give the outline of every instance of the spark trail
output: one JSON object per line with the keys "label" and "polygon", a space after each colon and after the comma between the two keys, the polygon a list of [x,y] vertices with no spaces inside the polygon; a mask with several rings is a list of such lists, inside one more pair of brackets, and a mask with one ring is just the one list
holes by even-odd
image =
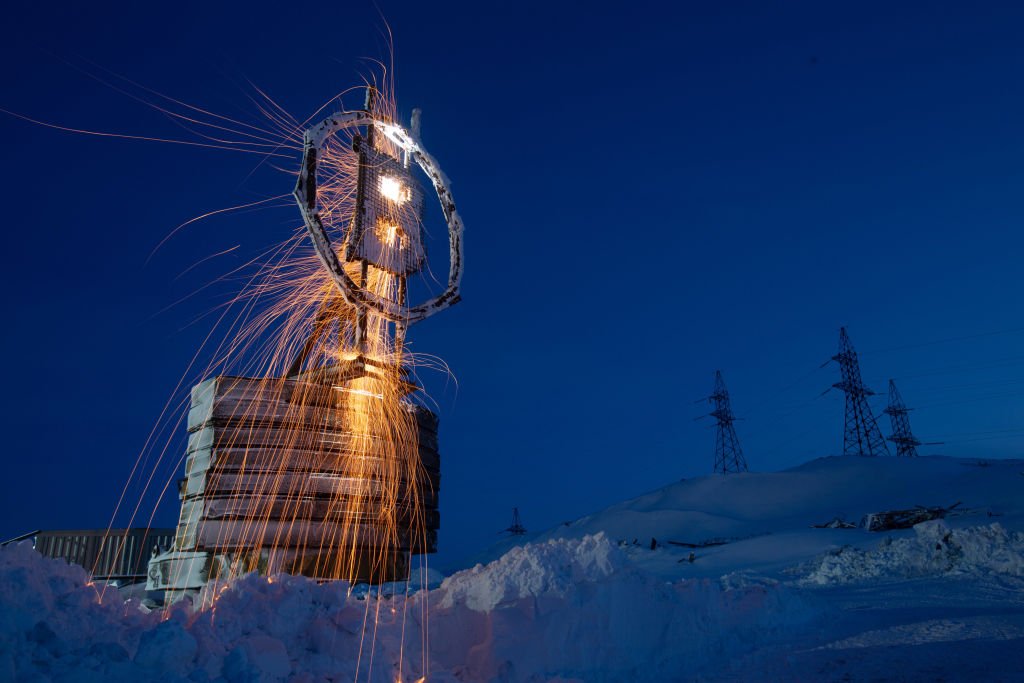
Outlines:
{"label": "spark trail", "polygon": [[[181,517],[174,549],[153,561],[157,576],[152,586],[180,592],[252,571],[301,573],[317,578],[376,583],[408,579],[410,555],[431,552],[436,547],[438,470],[435,417],[407,399],[414,391],[404,347],[407,327],[457,302],[462,263],[461,223],[440,170],[415,137],[395,123],[393,102],[370,87],[364,110],[336,113],[304,133],[304,160],[294,192],[320,265],[302,277],[283,280],[288,293],[267,314],[265,322],[284,320],[267,368],[255,378],[217,378],[194,388],[189,423],[191,432]],[[432,182],[448,224],[451,264],[447,290],[423,304],[409,306],[408,277],[423,271],[426,259],[422,221],[423,193],[411,172],[417,166]],[[378,615],[368,605],[365,634],[370,636],[367,676],[373,670],[373,639]],[[203,593],[212,604],[216,590]],[[332,238],[341,238],[341,249],[335,248]],[[426,672],[426,646],[420,672]],[[421,443],[423,434],[435,442]]]}
{"label": "spark trail", "polygon": [[[187,386],[189,375],[212,378],[194,388],[187,424],[191,432],[189,451],[175,462],[159,435],[180,428],[181,421],[166,420],[181,407],[170,401],[130,476],[113,517],[127,505],[132,522],[141,515],[146,492],[172,483],[159,472],[187,470],[181,490],[182,512],[174,547],[151,564],[151,579],[166,588],[194,588],[197,575],[205,585],[196,606],[212,610],[224,581],[248,571],[300,573],[325,580],[375,583],[408,579],[410,554],[430,552],[436,545],[438,470],[435,420],[414,380],[417,367],[446,367],[437,359],[408,351],[405,337],[408,326],[457,302],[462,265],[461,223],[439,167],[419,143],[417,121],[409,132],[398,124],[393,82],[386,70],[362,110],[339,112],[313,127],[294,119],[262,92],[254,100],[271,127],[264,128],[209,112],[126,81],[115,89],[134,86],[144,92],[129,95],[177,121],[196,140],[112,133],[108,136],[247,152],[266,160],[304,155],[295,194],[304,222],[280,243],[226,276],[246,278],[238,294],[221,308],[205,348],[197,352],[178,389]],[[450,274],[446,290],[422,304],[409,306],[410,277],[428,274],[422,217],[424,193],[412,175],[417,169],[433,185],[449,228]],[[373,643],[381,602],[368,600],[360,660],[368,681],[373,673]],[[401,661],[386,663],[400,677],[427,675],[427,646],[417,672]],[[218,213],[281,201],[274,197],[204,214],[174,230]],[[38,121],[46,126],[93,135],[107,134]],[[128,491],[133,481],[142,491],[133,507]],[[204,351],[211,357],[205,367],[198,361]]]}

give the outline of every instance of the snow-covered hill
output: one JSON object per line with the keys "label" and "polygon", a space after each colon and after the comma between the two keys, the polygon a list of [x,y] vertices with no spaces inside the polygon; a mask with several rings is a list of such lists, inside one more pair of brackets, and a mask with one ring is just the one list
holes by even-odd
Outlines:
{"label": "snow-covered hill", "polygon": [[[532,542],[558,538],[577,538],[602,531],[610,538],[627,544],[634,560],[650,571],[669,578],[692,577],[716,577],[735,570],[773,574],[807,558],[842,545],[871,547],[880,537],[855,529],[811,529],[838,518],[857,524],[868,513],[903,508],[960,505],[945,522],[954,528],[999,521],[1005,528],[1024,532],[1024,460],[971,460],[942,457],[901,458],[823,457],[786,471],[771,473],[748,473],[684,480],[531,537]],[[730,541],[724,545],[693,549],[696,562],[683,565],[677,561],[692,550],[673,543],[699,544],[719,540]],[[498,556],[508,550],[508,539],[490,554]],[[649,553],[652,539],[657,543],[658,551]],[[897,537],[911,532],[893,532]]]}
{"label": "snow-covered hill", "polygon": [[[493,561],[449,576],[439,588],[409,596],[357,597],[340,584],[320,585],[302,578],[248,576],[221,590],[214,609],[195,612],[183,604],[164,617],[108,592],[102,601],[81,570],[39,557],[26,546],[0,548],[0,680],[389,681],[495,681],[1024,680],[1024,462],[943,459],[824,458],[781,473],[731,475],[680,482],[541,534],[529,544],[509,549]],[[960,500],[958,514],[900,531],[873,533],[858,529],[817,529],[810,525],[899,507],[949,505]],[[690,549],[710,539],[729,542]],[[425,631],[429,630],[429,651],[423,653]]]}

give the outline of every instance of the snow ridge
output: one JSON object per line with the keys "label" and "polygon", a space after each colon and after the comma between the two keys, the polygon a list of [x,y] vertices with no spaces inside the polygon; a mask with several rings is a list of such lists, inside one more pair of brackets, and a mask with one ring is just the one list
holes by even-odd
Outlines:
{"label": "snow ridge", "polygon": [[461,602],[470,609],[481,612],[490,612],[501,603],[529,596],[565,597],[573,586],[581,582],[595,582],[608,578],[625,567],[627,562],[624,554],[608,540],[603,532],[575,541],[560,539],[513,548],[499,560],[460,572],[444,580],[440,588],[442,596],[440,606],[448,609]]}
{"label": "snow ridge", "polygon": [[906,538],[884,537],[877,547],[866,550],[845,546],[820,558],[802,582],[809,585],[829,585],[854,583],[886,578],[910,578],[945,575],[974,575],[990,573],[1024,577],[1024,533],[1009,532],[998,523],[961,529],[952,529],[941,519],[915,525],[913,536]]}
{"label": "snow ridge", "polygon": [[[439,683],[486,681],[634,681],[642,683],[670,680],[680,672],[716,671],[732,658],[781,640],[817,613],[782,586],[756,585],[729,590],[713,579],[666,582],[629,566],[624,553],[601,534],[573,540],[560,540],[517,548],[497,561],[451,576],[439,589],[410,595],[356,597],[344,583],[319,584],[301,577],[248,575],[220,587],[214,608],[197,611],[184,601],[165,614],[149,613],[110,590],[103,601],[82,570],[38,555],[26,545],[0,548],[0,680],[76,681],[321,681],[354,680],[380,682],[421,678],[424,609],[430,621],[429,680]],[[375,642],[372,659],[368,656],[370,639]]]}

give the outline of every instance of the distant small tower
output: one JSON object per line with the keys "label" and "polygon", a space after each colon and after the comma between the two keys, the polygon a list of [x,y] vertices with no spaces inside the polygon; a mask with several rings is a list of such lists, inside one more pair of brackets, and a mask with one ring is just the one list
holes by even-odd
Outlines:
{"label": "distant small tower", "polygon": [[843,326],[840,330],[839,353],[831,358],[840,364],[842,380],[832,386],[843,391],[846,395],[843,454],[866,456],[888,455],[888,449],[866,398],[876,393],[866,387],[862,382],[857,355]]}
{"label": "distant small tower", "polygon": [[715,445],[715,455],[714,472],[723,474],[745,472],[749,470],[738,440],[733,423],[736,419],[731,409],[729,393],[725,385],[720,371],[716,371],[714,392],[706,399],[716,407],[709,415],[716,418],[717,422]]}
{"label": "distant small tower", "polygon": [[503,530],[514,536],[521,536],[527,534],[527,529],[522,525],[519,512],[518,507],[514,507],[513,510],[512,524],[507,529]]}
{"label": "distant small tower", "polygon": [[889,385],[889,405],[883,412],[890,416],[893,434],[887,438],[896,445],[897,456],[904,457],[917,457],[917,446],[926,445],[936,445],[940,442],[931,442],[925,443],[918,440],[913,434],[910,427],[908,414],[911,409],[906,407],[894,381],[890,378]]}

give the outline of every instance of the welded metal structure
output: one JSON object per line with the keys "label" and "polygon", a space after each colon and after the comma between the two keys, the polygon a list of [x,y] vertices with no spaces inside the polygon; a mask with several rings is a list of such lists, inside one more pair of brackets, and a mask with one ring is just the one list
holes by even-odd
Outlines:
{"label": "welded metal structure", "polygon": [[831,358],[840,365],[841,381],[832,385],[845,393],[845,413],[843,447],[843,455],[875,456],[888,455],[887,447],[867,399],[875,393],[864,385],[861,376],[858,358],[844,326],[840,331],[839,353]]}
{"label": "welded metal structure", "polygon": [[[318,256],[334,281],[342,298],[364,314],[368,309],[398,325],[400,338],[408,325],[418,322],[458,302],[463,264],[462,223],[444,177],[437,163],[423,148],[418,139],[418,114],[414,114],[413,131],[417,131],[417,137],[396,124],[376,117],[373,111],[374,90],[369,89],[366,110],[334,114],[305,132],[304,140],[304,159],[294,194]],[[377,233],[376,218],[386,213],[376,209],[374,199],[378,196],[388,172],[397,173],[399,182],[412,180],[407,169],[415,163],[431,181],[438,197],[449,231],[450,263],[447,287],[440,295],[412,307],[401,296],[397,301],[371,293],[345,268],[345,263],[371,261],[378,252],[379,239],[375,237],[361,243],[358,236]],[[364,125],[367,131],[366,144],[359,144],[362,191],[356,213],[356,225],[346,241],[342,258],[332,244],[317,204],[318,160],[326,140],[339,131]],[[397,263],[379,263],[384,270],[396,268],[405,275],[421,267],[420,227],[409,224],[402,228],[410,246],[402,248],[403,258]],[[403,159],[392,158],[379,164],[381,153],[373,144],[378,134],[400,150]]]}
{"label": "welded metal structure", "polygon": [[896,455],[900,457],[917,457],[917,446],[928,445],[937,445],[941,442],[923,442],[916,438],[912,432],[909,421],[909,412],[911,408],[906,407],[902,397],[897,388],[894,380],[889,379],[889,401],[888,406],[883,412],[890,416],[892,433],[887,439],[896,445]]}
{"label": "welded metal structure", "polygon": [[730,397],[720,371],[716,371],[714,391],[707,399],[715,408],[708,414],[716,419],[714,472],[722,474],[737,473],[748,471],[748,466],[742,451],[734,426],[736,418],[732,411]]}
{"label": "welded metal structure", "polygon": [[[436,552],[440,477],[436,415],[404,398],[418,389],[400,362],[407,327],[458,302],[463,260],[462,225],[443,173],[418,140],[418,111],[414,112],[412,133],[376,112],[376,90],[369,88],[365,110],[336,113],[306,131],[302,164],[294,194],[317,256],[335,286],[335,295],[324,300],[307,340],[283,378],[215,377],[192,388],[185,481],[181,485],[182,510],[173,551],[150,562],[150,588],[178,593],[197,590],[210,580],[254,570],[374,583],[407,579],[411,555]],[[357,128],[352,140],[358,163],[354,210],[339,247],[331,243],[318,195],[320,160],[333,134]],[[407,278],[426,268],[426,250],[421,219],[426,195],[412,174],[414,166],[422,170],[436,191],[449,232],[450,272],[444,292],[422,303],[409,305]],[[358,385],[360,379],[387,377],[400,396],[395,420],[413,425],[404,445],[415,449],[416,466],[403,469],[400,482],[394,466],[375,464],[402,449],[375,447],[403,430],[366,417],[367,403],[385,399]],[[325,361],[313,348],[332,333],[351,351]],[[376,276],[390,283],[386,291],[375,291],[370,281]]]}

